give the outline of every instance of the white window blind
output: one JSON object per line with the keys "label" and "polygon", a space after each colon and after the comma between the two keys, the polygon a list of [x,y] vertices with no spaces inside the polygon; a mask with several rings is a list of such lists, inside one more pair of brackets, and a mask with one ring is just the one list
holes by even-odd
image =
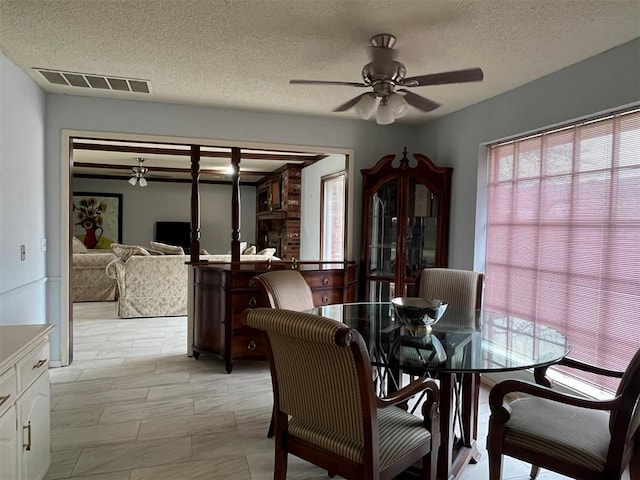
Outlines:
{"label": "white window blind", "polygon": [[[485,308],[527,318],[553,327],[567,336],[572,347],[570,357],[609,369],[624,370],[640,344],[640,111],[636,110],[490,147],[488,197]],[[581,378],[607,389],[615,390],[618,381],[585,373]]]}

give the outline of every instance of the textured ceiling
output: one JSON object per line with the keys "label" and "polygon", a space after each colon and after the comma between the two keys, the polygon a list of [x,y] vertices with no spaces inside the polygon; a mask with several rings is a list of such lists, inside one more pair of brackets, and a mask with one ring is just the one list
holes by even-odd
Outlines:
{"label": "textured ceiling", "polygon": [[[101,96],[257,110],[357,118],[353,112],[331,113],[332,109],[364,91],[353,87],[288,85],[289,78],[352,81],[361,81],[360,71],[368,59],[369,38],[376,33],[393,33],[397,38],[398,60],[407,66],[407,77],[480,66],[486,75],[482,83],[421,87],[412,90],[443,105],[427,115],[414,109],[401,121],[414,122],[426,121],[502,93],[640,36],[640,0],[203,0],[0,0],[0,45],[4,53],[48,92]],[[46,82],[32,67],[150,80],[152,94],[120,93],[55,86]]]}

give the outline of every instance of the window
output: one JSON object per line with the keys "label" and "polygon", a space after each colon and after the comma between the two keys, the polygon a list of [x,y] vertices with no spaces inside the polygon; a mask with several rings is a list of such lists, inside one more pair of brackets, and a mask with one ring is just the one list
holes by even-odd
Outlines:
{"label": "window", "polygon": [[322,210],[321,219],[321,242],[320,249],[322,261],[344,261],[345,223],[345,209],[346,205],[345,192],[345,172],[337,173],[321,177],[321,206]]}
{"label": "window", "polygon": [[[640,111],[634,110],[490,147],[488,195],[485,308],[538,321],[565,333],[572,347],[570,357],[609,369],[624,370],[640,344]],[[586,374],[583,379],[609,389],[615,389],[617,381]]]}

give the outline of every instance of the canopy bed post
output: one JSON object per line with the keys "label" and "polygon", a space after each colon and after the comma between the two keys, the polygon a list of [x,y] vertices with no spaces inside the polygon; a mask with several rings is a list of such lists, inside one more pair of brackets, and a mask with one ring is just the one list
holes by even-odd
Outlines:
{"label": "canopy bed post", "polygon": [[200,237],[199,188],[200,156],[200,145],[191,145],[191,175],[192,179],[191,200],[191,229],[190,252],[190,261],[195,262],[199,261],[200,246],[199,241]]}
{"label": "canopy bed post", "polygon": [[240,148],[236,147],[232,147],[231,152],[231,163],[233,171],[232,178],[232,230],[231,253],[231,260],[234,262],[240,261],[240,184],[239,180],[240,160]]}

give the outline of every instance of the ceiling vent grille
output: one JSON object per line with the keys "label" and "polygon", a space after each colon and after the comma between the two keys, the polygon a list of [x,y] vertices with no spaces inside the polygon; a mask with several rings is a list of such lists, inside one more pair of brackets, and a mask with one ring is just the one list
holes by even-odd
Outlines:
{"label": "ceiling vent grille", "polygon": [[150,83],[146,80],[107,76],[91,74],[68,72],[47,69],[33,68],[37,71],[50,83],[56,85],[84,88],[148,94],[151,92]]}

